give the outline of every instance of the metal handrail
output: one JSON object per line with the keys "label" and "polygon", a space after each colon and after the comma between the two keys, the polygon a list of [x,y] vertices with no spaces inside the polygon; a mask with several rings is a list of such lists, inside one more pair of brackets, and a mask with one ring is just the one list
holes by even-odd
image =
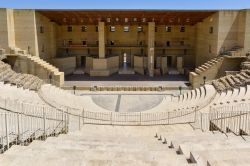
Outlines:
{"label": "metal handrail", "polygon": [[[32,115],[21,112],[12,111],[12,110],[4,108],[0,106],[0,110],[1,109],[8,112],[19,114],[24,115],[30,117],[38,118],[42,119],[45,117],[42,116]],[[46,117],[47,120],[57,121],[61,121],[62,120],[52,118],[48,118]],[[3,113],[1,114],[5,114],[7,113]]]}
{"label": "metal handrail", "polygon": [[58,125],[54,128],[53,132],[57,132],[56,131],[63,122],[64,121],[60,121]]}

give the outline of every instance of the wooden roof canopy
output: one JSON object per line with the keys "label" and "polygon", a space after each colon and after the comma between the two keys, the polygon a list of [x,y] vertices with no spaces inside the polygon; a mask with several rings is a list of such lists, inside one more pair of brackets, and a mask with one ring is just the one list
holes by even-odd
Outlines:
{"label": "wooden roof canopy", "polygon": [[124,25],[136,24],[142,25],[152,21],[157,24],[168,25],[193,25],[199,22],[215,13],[217,11],[207,10],[150,10],[35,10],[38,12],[47,17],[52,21],[60,25],[88,25],[90,24],[97,25],[99,21],[103,21],[109,25],[115,25],[119,24]]}

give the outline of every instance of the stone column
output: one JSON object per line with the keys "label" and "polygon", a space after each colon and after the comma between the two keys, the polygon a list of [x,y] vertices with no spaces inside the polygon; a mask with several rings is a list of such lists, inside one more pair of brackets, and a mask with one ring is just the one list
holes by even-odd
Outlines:
{"label": "stone column", "polygon": [[176,67],[177,65],[177,70],[182,74],[184,74],[183,65],[183,57],[179,56],[178,58],[177,56],[177,64]]}
{"label": "stone column", "polygon": [[98,25],[98,30],[99,46],[99,58],[105,58],[105,23],[103,22],[99,22]]}
{"label": "stone column", "polygon": [[148,68],[149,76],[153,77],[154,75],[154,54],[155,50],[154,46],[155,48],[154,42],[155,44],[155,22],[149,22],[148,25]]}

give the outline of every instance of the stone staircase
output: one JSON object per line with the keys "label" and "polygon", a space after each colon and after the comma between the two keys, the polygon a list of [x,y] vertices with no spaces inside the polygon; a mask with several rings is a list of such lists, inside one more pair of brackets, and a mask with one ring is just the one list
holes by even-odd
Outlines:
{"label": "stone staircase", "polygon": [[[235,134],[230,134],[224,135],[219,132],[202,132],[195,130],[197,131],[186,133],[161,133],[161,137],[164,141],[168,148],[169,148],[176,152],[180,156],[184,156],[190,164],[195,164],[201,166],[222,165],[225,163],[231,163],[228,165],[240,166],[248,164],[250,151],[250,142],[248,138],[243,139],[234,135]],[[159,135],[158,138],[159,140]]]}
{"label": "stone staircase", "polygon": [[217,57],[219,58],[214,58],[210,60],[202,65],[196,68],[194,72],[190,72],[189,75],[189,80],[193,88],[196,88],[201,86],[204,82],[203,78],[204,76],[206,77],[206,81],[212,80],[216,78],[218,71],[218,70],[222,64],[222,63],[224,59],[223,57]]}
{"label": "stone staircase", "polygon": [[250,72],[249,70],[245,70],[235,75],[228,75],[212,81],[212,85],[215,87],[218,92],[221,92],[229,90],[233,90],[235,88],[240,88],[241,86],[245,86],[249,84],[250,82]]}
{"label": "stone staircase", "polygon": [[81,131],[69,133],[68,135],[61,135],[57,137],[50,137],[45,142],[39,141],[35,141],[26,147],[14,146],[7,152],[0,156],[0,162],[2,166],[13,165],[18,164],[19,166],[26,165],[24,166],[35,165],[44,165],[45,163],[49,166],[60,165],[86,165],[90,166],[105,165],[135,165],[139,166],[154,165],[162,165],[175,166],[180,165],[184,166],[189,164],[188,163],[184,156],[179,156],[172,150],[157,141],[153,136],[156,130],[170,130],[169,133],[179,130],[179,132],[193,132],[191,127],[186,125],[180,126],[169,126],[147,127],[132,127],[84,125]]}
{"label": "stone staircase", "polygon": [[22,50],[18,48],[11,48],[10,55],[8,56],[14,55],[18,55],[18,58],[20,61],[21,66],[16,66],[17,70],[23,70],[21,72],[35,75],[47,82],[50,82],[49,78],[51,75],[51,83],[55,84],[53,85],[62,86],[64,83],[64,73],[59,71],[59,69],[42,59],[36,56],[32,56],[29,54],[28,54],[26,50]]}
{"label": "stone staircase", "polygon": [[92,125],[84,125],[80,131],[70,132],[68,135],[62,134],[57,137],[50,137],[43,141],[34,140],[29,146],[18,146],[14,145],[10,149],[0,156],[0,162],[2,166],[6,166],[17,165],[22,166],[41,165],[54,166],[58,165],[62,166],[71,165],[86,165],[90,166],[105,165],[134,165],[138,166],[151,165],[160,166],[164,165],[171,166],[200,165],[198,166],[215,165],[222,165],[225,163],[232,163],[236,166],[246,165],[249,163],[250,147],[250,143],[248,138],[243,139],[232,134],[224,135],[219,132],[203,132],[199,130],[193,130],[190,125],[180,124],[182,125],[166,126],[118,126]]}
{"label": "stone staircase", "polygon": [[[39,73],[39,69],[34,69],[31,74],[33,74],[39,76],[45,80],[47,81],[45,82],[50,82],[49,77],[51,74],[51,83],[57,86],[62,86],[64,83],[64,73],[59,71],[58,68],[57,68],[45,61],[38,57],[27,55],[29,56],[25,56],[25,57],[29,62],[33,63],[36,68],[40,68],[40,72]],[[45,72],[41,72],[41,68],[43,71]]]}

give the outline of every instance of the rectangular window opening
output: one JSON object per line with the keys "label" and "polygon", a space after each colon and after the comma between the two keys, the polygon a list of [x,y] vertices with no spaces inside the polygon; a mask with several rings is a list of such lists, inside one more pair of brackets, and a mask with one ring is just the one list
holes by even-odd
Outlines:
{"label": "rectangular window opening", "polygon": [[129,26],[124,26],[124,32],[129,32]]}
{"label": "rectangular window opening", "polygon": [[180,28],[180,32],[185,32],[185,26],[181,26]]}
{"label": "rectangular window opening", "polygon": [[83,46],[86,46],[87,45],[87,41],[85,40],[83,40],[82,43]]}
{"label": "rectangular window opening", "polygon": [[213,34],[213,27],[210,27],[209,29],[209,33],[212,34]]}
{"label": "rectangular window opening", "polygon": [[70,47],[73,43],[74,42],[70,39],[68,42],[68,44]]}
{"label": "rectangular window opening", "polygon": [[72,32],[73,30],[72,26],[68,26],[67,29],[68,32]]}
{"label": "rectangular window opening", "polygon": [[167,47],[170,47],[170,41],[167,41],[166,44]]}
{"label": "rectangular window opening", "polygon": [[87,26],[82,26],[81,29],[82,32],[87,32]]}
{"label": "rectangular window opening", "polygon": [[40,33],[43,34],[44,32],[44,27],[42,26],[40,26]]}
{"label": "rectangular window opening", "polygon": [[137,29],[138,32],[143,32],[143,27],[142,26],[138,26]]}
{"label": "rectangular window opening", "polygon": [[166,32],[171,32],[171,27],[170,26],[166,26]]}
{"label": "rectangular window opening", "polygon": [[116,28],[115,30],[115,26],[110,26],[110,32],[115,32]]}
{"label": "rectangular window opening", "polygon": [[110,41],[110,45],[112,46],[116,44],[115,43],[114,41]]}

